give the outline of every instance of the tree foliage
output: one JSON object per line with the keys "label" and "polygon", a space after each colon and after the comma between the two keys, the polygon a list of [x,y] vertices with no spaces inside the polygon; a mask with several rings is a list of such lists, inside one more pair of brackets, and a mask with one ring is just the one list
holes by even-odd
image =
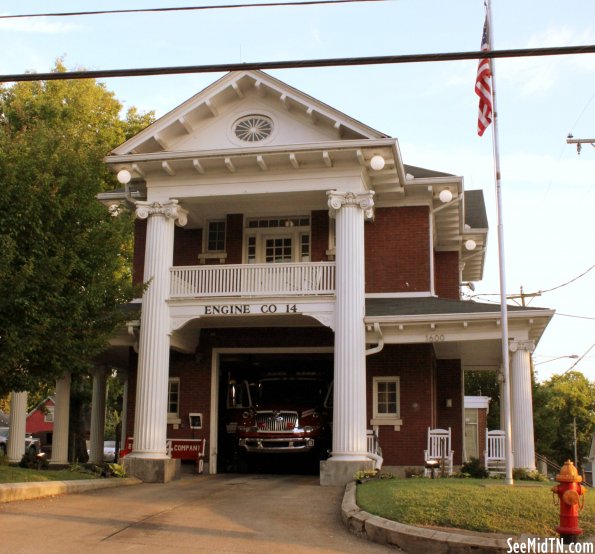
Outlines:
{"label": "tree foliage", "polygon": [[[115,218],[95,199],[98,193],[113,188],[115,181],[101,160],[111,149],[152,119],[152,114],[140,114],[134,109],[129,110],[130,122],[120,119],[121,105],[104,85],[90,79],[26,82],[0,89],[0,256],[0,395],[11,390],[25,390],[52,383],[66,372],[81,372],[87,369],[122,320],[119,306],[133,297],[130,272],[132,217],[126,212]],[[53,71],[65,71],[64,65],[58,60]]]}
{"label": "tree foliage", "polygon": [[465,395],[476,396],[486,396],[490,397],[489,408],[487,418],[487,423],[488,429],[500,429],[500,390],[497,371],[466,371],[464,381]]}
{"label": "tree foliage", "polygon": [[576,426],[578,462],[582,465],[583,458],[588,455],[591,443],[592,435],[595,430],[595,383],[591,382],[580,372],[572,371],[561,376],[555,375],[548,380],[534,385],[533,396],[536,448],[538,452],[561,464],[568,459],[574,460],[574,437],[573,428],[576,419]]}

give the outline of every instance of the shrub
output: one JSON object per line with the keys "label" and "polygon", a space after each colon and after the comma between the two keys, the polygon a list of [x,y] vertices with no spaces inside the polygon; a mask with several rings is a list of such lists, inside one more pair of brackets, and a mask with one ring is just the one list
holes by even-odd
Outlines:
{"label": "shrub", "polygon": [[49,463],[45,456],[46,455],[38,455],[33,451],[27,450],[18,465],[23,468],[32,469],[46,469],[49,467]]}
{"label": "shrub", "polygon": [[529,470],[521,468],[517,468],[513,470],[513,479],[516,480],[542,481],[548,481],[548,477],[542,474],[536,470]]}
{"label": "shrub", "polygon": [[419,467],[408,467],[404,469],[404,473],[406,478],[412,478],[423,477],[424,475],[424,469]]}
{"label": "shrub", "polygon": [[460,472],[462,475],[460,476],[466,476],[474,478],[486,478],[490,475],[479,459],[473,457],[463,465]]}

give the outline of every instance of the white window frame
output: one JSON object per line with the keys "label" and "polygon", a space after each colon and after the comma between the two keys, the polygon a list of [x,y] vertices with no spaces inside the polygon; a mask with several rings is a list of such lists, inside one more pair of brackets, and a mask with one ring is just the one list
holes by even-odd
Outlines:
{"label": "white window frame", "polygon": [[[302,215],[285,217],[281,216],[247,219],[245,223],[244,235],[243,256],[244,263],[265,263],[265,243],[267,239],[274,238],[292,238],[292,259],[290,263],[296,263],[311,260],[311,246],[312,242],[311,219],[311,215]],[[268,219],[290,222],[287,226],[262,227],[251,227],[250,222],[258,220],[265,220]],[[309,251],[307,256],[307,260],[302,260],[301,243],[301,238],[304,234],[309,236]],[[248,243],[249,237],[255,237],[255,260],[251,262],[248,257]],[[309,223],[308,225],[297,225],[292,222],[307,219]]]}
{"label": "white window frame", "polygon": [[44,421],[46,423],[52,423],[54,422],[54,418],[55,406],[45,406]]}
{"label": "white window frame", "polygon": [[[400,377],[396,376],[379,376],[373,378],[373,417],[370,421],[371,426],[392,425],[396,431],[400,430],[400,426],[402,425],[402,420],[400,416],[401,401],[400,398]],[[378,402],[379,396],[378,385],[381,383],[392,383],[396,384],[396,395],[397,413],[378,413]]]}
{"label": "white window frame", "polygon": [[[226,251],[226,242],[227,228],[227,224],[225,219],[215,219],[211,220],[208,220],[206,225],[205,242],[203,251],[206,253],[220,253]],[[217,249],[209,249],[209,245],[210,227],[213,224],[223,224],[223,248]]]}
{"label": "white window frame", "polygon": [[[176,424],[176,425],[181,423],[180,412],[180,399],[181,393],[180,378],[178,377],[168,378],[167,404],[168,413],[167,414],[167,420],[168,424]],[[177,412],[169,412],[170,400],[171,388],[174,383],[177,387]]]}

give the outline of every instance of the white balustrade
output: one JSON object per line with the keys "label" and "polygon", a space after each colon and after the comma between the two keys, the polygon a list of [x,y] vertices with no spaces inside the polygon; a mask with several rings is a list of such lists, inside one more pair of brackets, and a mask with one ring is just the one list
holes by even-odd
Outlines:
{"label": "white balustrade", "polygon": [[256,264],[204,266],[177,266],[171,268],[170,298],[222,297],[235,296],[278,296],[309,295],[327,295],[335,293],[335,262],[311,262],[305,263]]}

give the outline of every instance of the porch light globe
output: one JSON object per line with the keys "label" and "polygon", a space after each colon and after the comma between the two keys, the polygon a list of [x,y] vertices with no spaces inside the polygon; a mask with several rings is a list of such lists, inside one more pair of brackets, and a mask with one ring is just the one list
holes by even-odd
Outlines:
{"label": "porch light globe", "polygon": [[125,185],[129,183],[131,179],[131,174],[128,170],[124,169],[121,169],[117,174],[117,178],[120,183]]}
{"label": "porch light globe", "polygon": [[452,192],[447,189],[443,189],[439,194],[439,198],[442,203],[447,203],[451,201],[453,197]]}
{"label": "porch light globe", "polygon": [[379,155],[375,155],[371,158],[370,162],[370,166],[373,170],[378,171],[382,170],[383,169],[385,165],[385,161],[383,157]]}
{"label": "porch light globe", "polygon": [[465,243],[465,248],[470,251],[475,249],[476,247],[477,246],[475,241],[471,239],[468,239]]}

